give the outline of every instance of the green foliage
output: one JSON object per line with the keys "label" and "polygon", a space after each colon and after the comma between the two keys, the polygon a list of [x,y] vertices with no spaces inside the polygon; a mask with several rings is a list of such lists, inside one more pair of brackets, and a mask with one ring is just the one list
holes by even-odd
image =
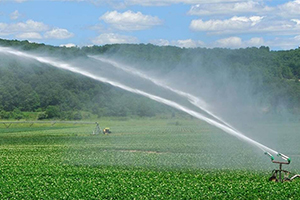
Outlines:
{"label": "green foliage", "polygon": [[48,106],[46,109],[45,113],[48,119],[49,118],[59,118],[60,116],[60,110],[58,106]]}
{"label": "green foliage", "polygon": [[[0,55],[0,88],[0,104],[2,109],[6,112],[12,112],[16,107],[22,111],[42,111],[46,112],[47,118],[76,119],[81,119],[82,117],[78,111],[85,111],[90,112],[99,116],[123,116],[138,115],[140,104],[152,104],[151,109],[144,112],[145,116],[150,116],[154,114],[168,113],[171,109],[162,105],[154,103],[150,100],[136,95],[129,94],[119,89],[113,87],[70,72],[64,71],[41,64],[26,62],[15,58],[3,57]],[[56,108],[55,113],[51,110],[47,110],[49,106]]]}
{"label": "green foliage", "polygon": [[[81,126],[70,124],[59,125],[35,124],[30,128],[28,124],[24,125],[13,125],[8,129],[0,125],[0,145],[1,149],[0,182],[0,199],[141,199],[294,199],[298,198],[299,185],[300,181],[296,179],[292,182],[278,183],[268,182],[271,171],[269,159],[264,157],[263,152],[257,155],[248,145],[232,138],[197,120],[153,120],[145,119],[120,121],[115,119],[101,121],[100,125],[110,127],[113,133],[109,135],[91,135],[94,125]],[[260,160],[267,161],[262,163],[265,168],[257,170],[256,166],[260,166]],[[291,149],[291,152],[297,152],[300,147],[296,146]],[[293,163],[296,159],[291,162],[295,168],[299,170],[297,163]],[[290,126],[299,126],[299,123]]]}
{"label": "green foliage", "polygon": [[44,112],[42,112],[38,114],[37,119],[39,120],[43,120],[48,118],[47,114]]}
{"label": "green foliage", "polygon": [[[26,51],[44,53],[61,59],[86,58],[86,54],[103,54],[117,58],[125,63],[140,63],[140,67],[145,71],[160,72],[162,76],[166,76],[176,70],[180,72],[184,71],[188,79],[195,80],[204,80],[207,76],[214,79],[214,91],[220,92],[219,96],[225,96],[222,86],[227,84],[226,80],[230,80],[240,87],[240,91],[248,91],[257,101],[261,106],[270,108],[271,112],[278,114],[282,111],[282,105],[285,105],[289,112],[299,115],[300,99],[300,49],[285,51],[270,51],[269,47],[237,49],[233,50],[217,48],[212,49],[200,48],[188,49],[169,46],[161,47],[150,44],[118,44],[77,48],[56,47],[47,45],[14,40],[0,40],[0,46],[19,48]],[[40,63],[32,62],[7,56],[0,56],[0,106],[6,112],[12,112],[16,107],[22,111],[46,111],[48,106],[58,106],[60,114],[56,113],[56,117],[67,118],[72,118],[77,111],[83,111],[90,112],[100,117],[107,116],[151,116],[176,112],[172,109],[154,102],[143,97],[131,94],[76,74],[56,69]],[[217,76],[221,74],[227,77]],[[80,118],[77,112],[76,118]]]}
{"label": "green foliage", "polygon": [[24,118],[24,114],[21,112],[22,111],[17,108],[15,108],[11,114],[11,117],[14,119],[19,120]]}
{"label": "green foliage", "polygon": [[[214,80],[213,87],[216,92],[220,92],[220,98],[231,94],[224,93],[224,86],[228,85],[228,80],[234,84],[235,90],[248,91],[249,95],[257,99],[257,104],[263,107],[267,105],[274,114],[279,114],[285,109],[294,114],[298,113],[300,105],[300,85],[298,80],[300,79],[300,49],[285,51],[270,51],[269,47],[263,46],[259,48],[251,47],[253,48],[237,49],[233,50],[217,48],[211,49],[200,48],[188,49],[173,47],[160,47],[149,44],[131,45],[115,44],[117,45],[111,45],[88,47],[81,49],[90,54],[104,54],[112,57],[130,65],[136,63],[140,63],[139,65],[144,71],[159,72],[164,76],[177,70],[183,74],[188,74],[187,79],[191,79],[197,81],[209,77]],[[203,81],[202,85],[207,84]]]}
{"label": "green foliage", "polygon": [[30,42],[26,40],[25,41],[11,40],[0,39],[0,45],[4,47],[11,47],[27,51],[35,52],[39,53],[44,52],[48,54],[53,56],[56,55],[60,55],[62,58],[67,59],[76,57],[81,56],[85,56],[85,55],[79,48],[75,47],[69,48],[63,47],[59,47],[42,44],[34,43]]}
{"label": "green foliage", "polygon": [[0,113],[0,119],[9,119],[10,117],[10,113],[3,110],[1,110]]}

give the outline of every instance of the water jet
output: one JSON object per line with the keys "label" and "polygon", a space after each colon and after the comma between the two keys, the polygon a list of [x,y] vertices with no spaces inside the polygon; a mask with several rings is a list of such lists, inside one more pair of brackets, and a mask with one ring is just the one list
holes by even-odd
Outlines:
{"label": "water jet", "polygon": [[[83,75],[92,79],[100,81],[133,93],[138,94],[163,104],[165,104],[176,109],[184,112],[192,116],[220,129],[229,134],[260,149],[264,152],[268,152],[267,155],[271,157],[272,161],[274,160],[274,157],[269,155],[275,154],[286,160],[285,164],[290,162],[290,158],[250,138],[238,131],[222,119],[214,114],[206,108],[205,102],[202,102],[201,99],[190,94],[168,86],[152,78],[136,72],[137,80],[142,81],[144,85],[153,87],[155,88],[151,90],[146,87],[141,87],[137,84],[126,82],[122,79],[118,79],[117,74],[108,76],[112,71],[107,70],[104,68],[99,70],[101,64],[91,59],[85,61],[90,62],[95,66],[82,67],[78,64],[69,64],[72,62],[67,62],[48,57],[23,52],[9,48],[0,47],[0,53],[8,54],[35,60],[39,62],[48,64],[58,68],[66,70]],[[127,72],[127,76],[133,79],[134,78],[128,71],[123,69],[122,75]],[[209,115],[205,115],[198,110],[200,109]],[[116,63],[110,63],[110,66],[116,65]],[[163,94],[162,92],[168,92],[168,95]],[[155,92],[158,90],[162,91],[161,93]],[[169,97],[176,97],[175,100]],[[272,163],[276,163],[276,160]]]}

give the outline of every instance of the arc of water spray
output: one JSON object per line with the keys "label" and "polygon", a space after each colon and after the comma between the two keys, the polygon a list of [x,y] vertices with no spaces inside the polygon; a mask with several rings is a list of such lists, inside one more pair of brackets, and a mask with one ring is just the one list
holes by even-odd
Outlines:
{"label": "arc of water spray", "polygon": [[98,56],[88,55],[89,57],[109,64],[115,67],[124,71],[142,78],[152,82],[154,84],[158,86],[171,91],[179,95],[188,99],[190,103],[191,103],[222,123],[227,126],[237,131],[234,127],[221,118],[216,115],[212,112],[208,110],[207,105],[205,101],[189,93],[181,91],[177,89],[175,89],[163,83],[152,77],[148,76],[134,68],[119,63],[113,60]]}
{"label": "arc of water spray", "polygon": [[188,114],[206,122],[244,141],[256,146],[262,150],[278,154],[276,151],[256,141],[229,127],[205,116],[200,113],[196,112],[174,102],[155,95],[153,95],[143,91],[129,87],[115,81],[112,81],[104,77],[98,76],[77,68],[67,63],[62,62],[53,60],[53,59],[30,54],[15,50],[8,48],[0,47],[0,52],[8,54],[14,55],[25,58],[29,58],[38,61],[42,63],[48,64],[58,68],[64,69],[72,72],[77,73],[96,80],[103,82],[130,92],[138,94],[149,98],[156,101],[167,105],[182,111]]}

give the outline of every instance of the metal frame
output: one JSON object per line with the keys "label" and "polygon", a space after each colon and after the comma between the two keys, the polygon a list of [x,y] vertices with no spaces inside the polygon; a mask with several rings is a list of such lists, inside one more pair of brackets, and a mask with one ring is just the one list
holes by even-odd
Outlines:
{"label": "metal frame", "polygon": [[[282,159],[286,161],[278,161],[274,160],[274,159],[273,155],[268,152],[265,152],[265,155],[269,156],[271,159],[272,163],[279,164],[279,169],[277,170],[274,169],[272,172],[272,176],[269,179],[269,181],[274,181],[278,182],[291,181],[295,178],[299,177],[300,179],[300,175],[298,174],[297,174],[290,178],[289,177],[291,173],[292,172],[287,171],[282,169],[282,165],[284,164],[286,165],[290,164],[291,160],[288,156],[284,155],[285,154],[278,153],[277,156],[282,158]],[[277,178],[277,173],[279,176],[278,180]],[[284,177],[282,179],[282,173]]]}

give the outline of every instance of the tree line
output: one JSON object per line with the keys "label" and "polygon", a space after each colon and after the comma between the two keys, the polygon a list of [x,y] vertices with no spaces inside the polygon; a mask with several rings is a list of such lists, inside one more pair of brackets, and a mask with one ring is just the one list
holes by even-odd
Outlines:
{"label": "tree line", "polygon": [[[246,79],[250,85],[250,93],[263,104],[268,105],[271,112],[279,112],[283,103],[288,111],[295,114],[300,114],[300,48],[286,51],[272,51],[267,47],[263,46],[259,48],[254,47],[242,49],[230,49],[216,48],[212,49],[202,48],[181,48],[170,46],[161,47],[150,44],[118,44],[99,46],[66,48],[15,40],[0,40],[0,46],[17,48],[25,51],[42,52],[48,55],[58,56],[62,59],[68,59],[78,57],[85,57],[89,54],[112,56],[128,63],[138,61],[143,70],[160,71],[161,74],[168,75],[174,71],[186,69],[192,72],[196,79],[204,78],[200,74],[212,74],[212,78],[216,72],[225,71],[228,77],[233,80],[241,83]],[[86,77],[39,63],[31,61],[4,55],[0,55],[0,119],[14,118],[19,120],[24,112],[39,112],[39,119],[59,118],[64,119],[77,119],[88,118],[89,113],[98,116],[154,116],[158,114],[166,114],[171,115],[177,112],[173,109],[137,95],[129,93]],[[222,78],[217,78],[213,84],[217,85],[223,85]]]}

